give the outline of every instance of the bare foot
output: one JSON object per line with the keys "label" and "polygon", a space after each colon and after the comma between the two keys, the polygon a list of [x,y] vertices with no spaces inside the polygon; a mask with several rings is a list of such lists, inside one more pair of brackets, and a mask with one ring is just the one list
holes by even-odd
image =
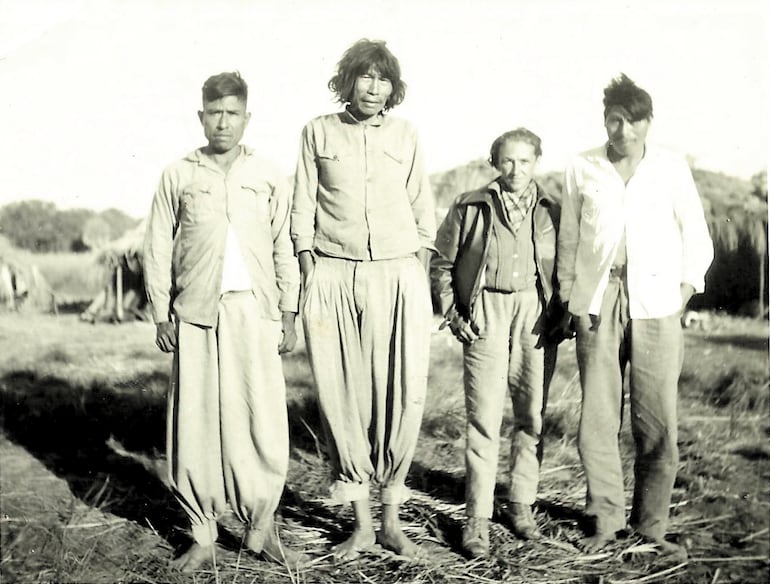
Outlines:
{"label": "bare foot", "polygon": [[616,539],[614,533],[600,532],[596,532],[593,536],[585,538],[580,542],[579,547],[583,552],[588,554],[596,552],[607,546],[608,544]]}
{"label": "bare foot", "polygon": [[267,560],[283,565],[292,570],[297,570],[301,565],[307,561],[307,557],[293,550],[281,541],[277,533],[272,529],[270,534],[264,542],[261,551],[262,556]]}
{"label": "bare foot", "polygon": [[688,560],[688,553],[686,547],[669,541],[664,538],[656,538],[649,536],[643,535],[642,540],[646,543],[652,543],[657,549],[657,551],[660,555],[670,557],[682,561]]}
{"label": "bare foot", "polygon": [[423,557],[423,553],[419,546],[409,540],[399,527],[388,528],[384,527],[377,533],[377,540],[380,545],[402,556],[412,559],[419,559]]}
{"label": "bare foot", "polygon": [[348,539],[332,548],[333,557],[337,560],[348,561],[356,558],[360,552],[370,549],[376,542],[376,537],[374,531],[369,529],[356,528]]}
{"label": "bare foot", "polygon": [[172,567],[186,573],[190,573],[200,568],[205,563],[213,558],[215,549],[214,544],[203,546],[194,542],[186,552],[171,562]]}

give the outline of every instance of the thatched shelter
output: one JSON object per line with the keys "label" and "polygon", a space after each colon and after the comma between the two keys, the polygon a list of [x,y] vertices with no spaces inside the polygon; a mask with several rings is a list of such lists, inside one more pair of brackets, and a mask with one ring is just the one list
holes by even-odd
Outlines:
{"label": "thatched shelter", "polygon": [[57,312],[57,306],[54,292],[33,261],[29,254],[15,248],[4,238],[0,235],[0,311],[39,312]]}
{"label": "thatched shelter", "polygon": [[96,257],[96,268],[103,283],[102,289],[94,298],[89,306],[81,315],[82,320],[92,322],[99,320],[114,322],[122,322],[126,320],[150,320],[149,308],[144,285],[142,255],[142,245],[145,228],[144,219],[134,228],[130,230],[118,239],[108,243],[101,248]]}

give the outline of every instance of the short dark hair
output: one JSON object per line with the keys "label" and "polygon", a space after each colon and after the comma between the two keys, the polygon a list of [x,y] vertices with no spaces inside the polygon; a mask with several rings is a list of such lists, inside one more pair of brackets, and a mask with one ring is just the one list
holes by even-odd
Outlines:
{"label": "short dark hair", "polygon": [[497,167],[499,152],[504,144],[511,141],[519,141],[530,144],[534,147],[535,155],[538,157],[542,155],[541,140],[536,134],[524,127],[520,127],[513,130],[506,132],[495,139],[490,149],[490,154],[488,161],[493,167]]}
{"label": "short dark hair", "polygon": [[245,80],[241,76],[239,72],[225,72],[209,77],[205,82],[202,88],[202,100],[204,103],[214,101],[229,96],[235,96],[247,103],[248,96],[248,86]]}
{"label": "short dark hair", "polygon": [[606,117],[610,109],[617,106],[623,108],[627,113],[630,121],[633,122],[653,118],[653,109],[652,100],[648,92],[636,85],[625,73],[621,73],[618,77],[614,78],[604,90],[604,116]]}
{"label": "short dark hair", "polygon": [[357,77],[367,73],[372,68],[376,69],[380,75],[389,79],[392,85],[392,92],[383,109],[388,110],[402,103],[406,92],[406,84],[401,78],[401,71],[398,59],[391,52],[386,46],[385,41],[361,39],[347,49],[338,63],[335,75],[328,81],[328,87],[336,96],[338,102],[344,104],[351,103],[353,91]]}

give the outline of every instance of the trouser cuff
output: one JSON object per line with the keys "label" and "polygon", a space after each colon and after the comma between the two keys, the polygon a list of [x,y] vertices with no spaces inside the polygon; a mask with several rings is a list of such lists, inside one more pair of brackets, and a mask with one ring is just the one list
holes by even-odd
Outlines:
{"label": "trouser cuff", "polygon": [[195,542],[201,546],[207,546],[212,545],[216,542],[218,535],[217,525],[216,521],[212,519],[200,524],[192,524],[192,536]]}
{"label": "trouser cuff", "polygon": [[491,519],[493,512],[493,503],[485,504],[479,504],[472,501],[466,503],[465,515],[468,517],[478,517]]}
{"label": "trouser cuff", "polygon": [[381,487],[381,503],[389,505],[400,505],[407,501],[410,497],[410,490],[404,485],[389,485]]}
{"label": "trouser cuff", "polygon": [[370,495],[370,488],[368,483],[359,483],[339,481],[335,481],[330,488],[330,495],[332,502],[340,504],[369,499]]}

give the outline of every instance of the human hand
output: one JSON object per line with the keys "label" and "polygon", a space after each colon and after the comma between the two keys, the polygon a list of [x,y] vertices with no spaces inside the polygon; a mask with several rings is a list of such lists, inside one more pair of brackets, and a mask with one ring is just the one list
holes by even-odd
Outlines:
{"label": "human hand", "polygon": [[685,310],[689,301],[695,292],[695,288],[691,284],[685,283],[680,284],[681,305],[680,312],[684,313]]}
{"label": "human hand", "polygon": [[685,283],[681,283],[680,286],[681,303],[680,310],[680,321],[684,327],[684,316],[688,303],[695,291],[694,287],[690,284]]}
{"label": "human hand", "polygon": [[176,350],[177,340],[176,328],[173,322],[167,321],[168,322],[156,323],[156,344],[160,350],[167,353]]}
{"label": "human hand", "polygon": [[282,338],[278,348],[279,355],[290,352],[296,347],[297,337],[295,323],[296,313],[292,312],[282,312]]}
{"label": "human hand", "polygon": [[555,325],[548,333],[548,339],[550,339],[554,342],[558,343],[566,339],[571,339],[575,337],[575,325],[573,316],[569,311],[565,309],[560,320]]}
{"label": "human hand", "polygon": [[454,310],[448,321],[448,325],[453,334],[458,340],[464,344],[471,344],[479,338],[478,331],[475,325],[471,323],[467,320],[455,310]]}

